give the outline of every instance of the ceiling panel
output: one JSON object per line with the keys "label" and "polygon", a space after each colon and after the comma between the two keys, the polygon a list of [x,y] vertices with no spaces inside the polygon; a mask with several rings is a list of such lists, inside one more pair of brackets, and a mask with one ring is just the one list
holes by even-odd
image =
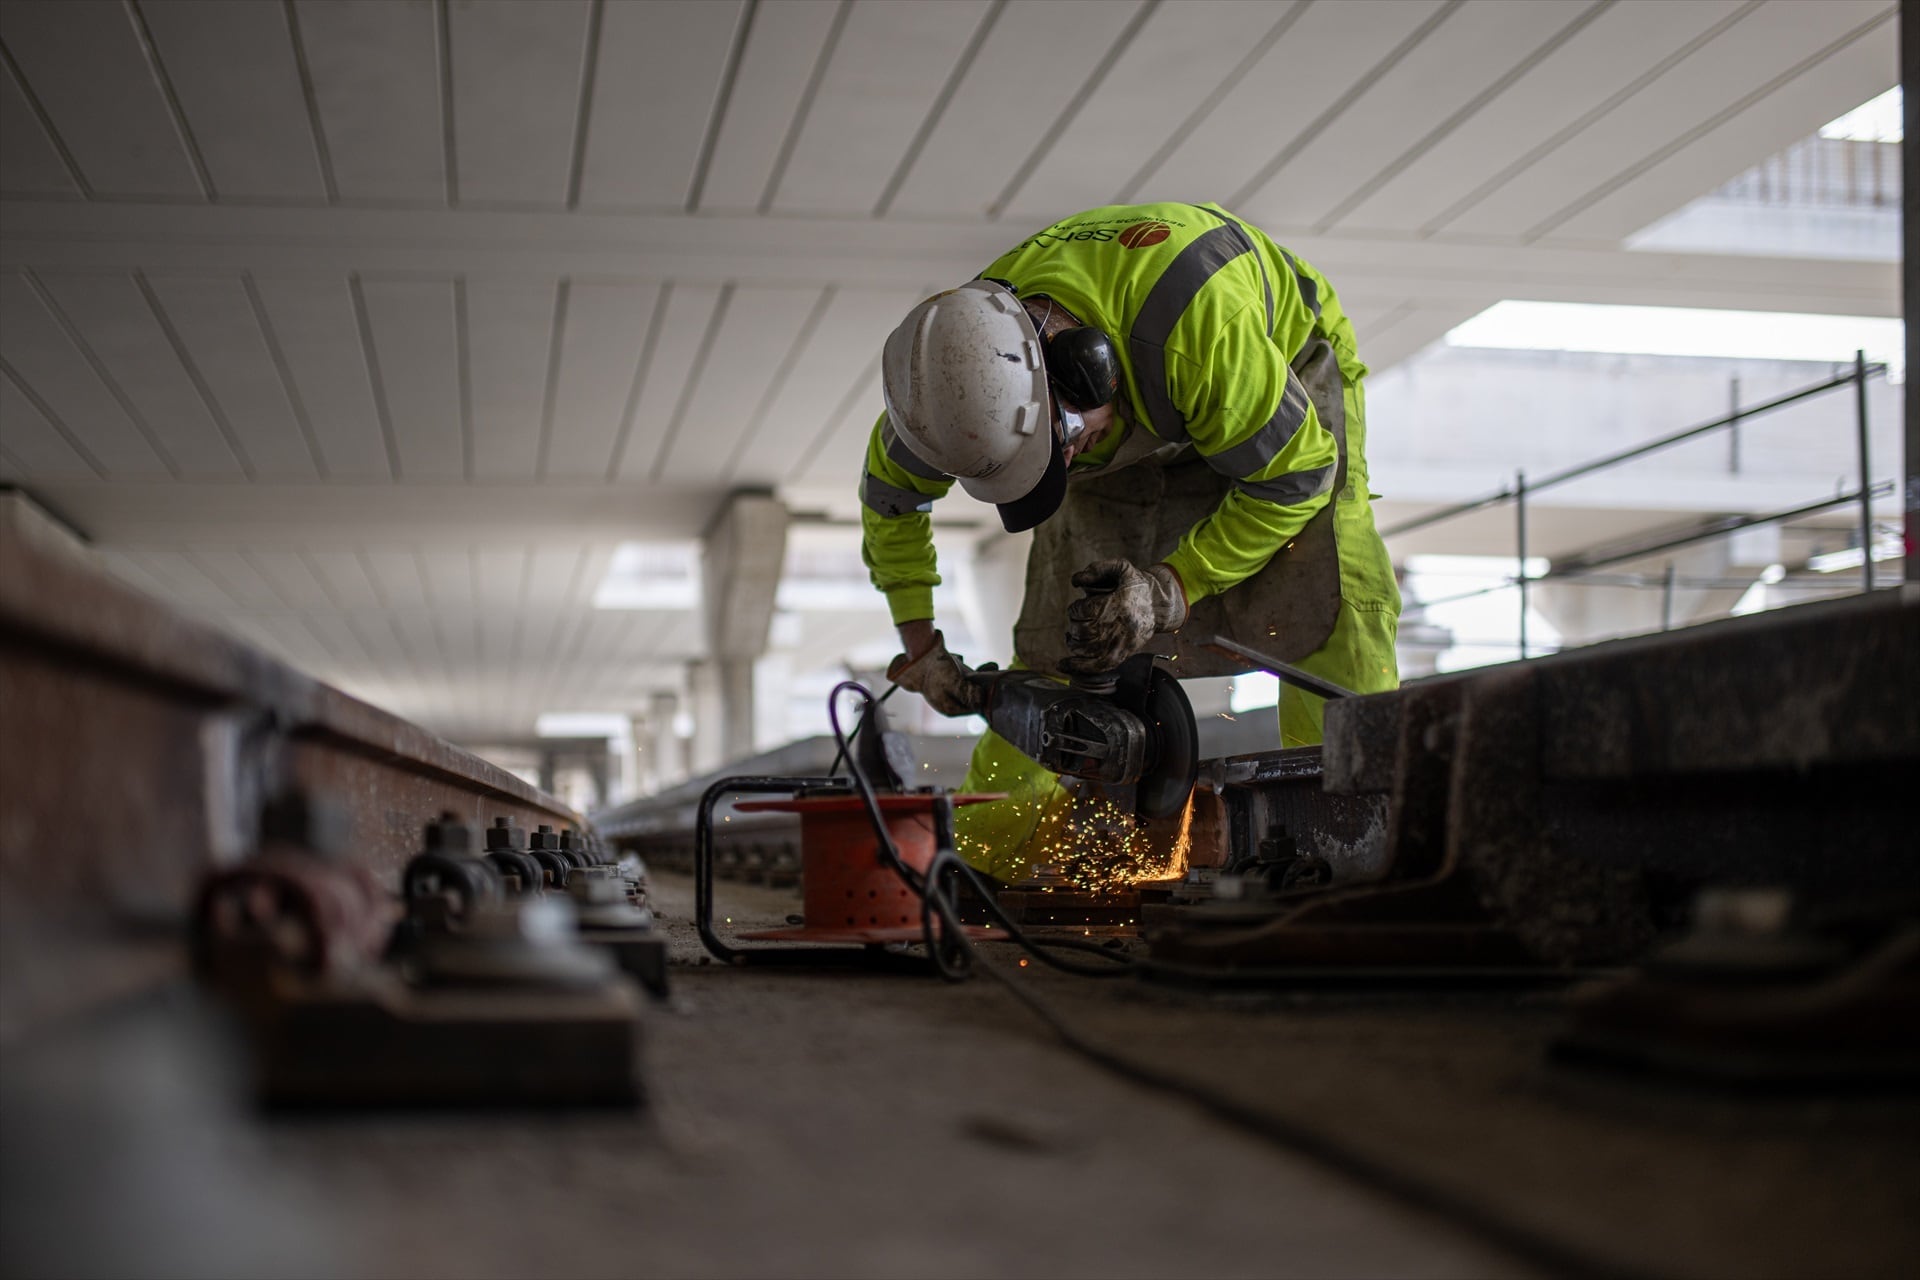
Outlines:
{"label": "ceiling panel", "polygon": [[465,549],[436,549],[422,549],[417,556],[426,588],[426,599],[434,608],[464,615],[475,609],[475,569],[471,554]]}
{"label": "ceiling panel", "polygon": [[568,286],[561,321],[550,430],[544,444],[540,473],[551,476],[605,478],[612,464],[658,307],[660,288],[652,284],[573,282]]}
{"label": "ceiling panel", "polygon": [[987,0],[922,0],[914,5],[860,0],[850,13],[773,196],[772,208],[786,212],[865,213],[874,209],[908,149],[991,10]]}
{"label": "ceiling panel", "polygon": [[[742,483],[775,485],[789,481],[832,414],[876,362],[884,339],[903,314],[927,294],[921,290],[841,290],[836,291],[755,433],[750,447],[742,453],[734,476]],[[852,475],[847,482],[850,488],[858,478]]]}
{"label": "ceiling panel", "polygon": [[96,192],[198,199],[204,194],[126,6],[106,3],[64,3],[59,0],[10,0],[0,7],[0,36],[90,188]]}
{"label": "ceiling panel", "polygon": [[467,0],[448,8],[458,196],[461,203],[565,205],[580,109],[590,8],[588,0],[547,0],[534,6],[505,0]]}
{"label": "ceiling panel", "polygon": [[371,674],[372,662],[360,630],[351,619],[338,613],[322,612],[311,612],[304,615],[303,620],[313,634],[349,672]]}
{"label": "ceiling panel", "polygon": [[40,278],[43,286],[142,423],[156,438],[183,478],[226,478],[242,476],[249,464],[232,447],[187,373],[140,286],[125,275],[50,274]]}
{"label": "ceiling panel", "polygon": [[317,475],[316,451],[297,418],[286,387],[262,333],[244,282],[237,277],[161,277],[147,281],[187,358],[251,464],[253,475],[263,479],[307,479]]}
{"label": "ceiling panel", "polygon": [[248,560],[272,586],[276,595],[291,608],[306,611],[329,611],[335,607],[326,585],[320,581],[307,557],[297,550],[283,549],[259,549],[246,552]]}
{"label": "ceiling panel", "polygon": [[683,408],[690,375],[706,360],[713,319],[724,290],[716,287],[676,284],[670,286],[648,335],[638,398],[624,437],[614,459],[614,474],[623,479],[645,479],[655,466],[672,424]]}
{"label": "ceiling panel", "polygon": [[195,612],[217,616],[232,612],[241,604],[185,552],[175,549],[154,549],[133,552],[132,557],[162,588],[164,598]]}
{"label": "ceiling panel", "polygon": [[842,478],[850,491],[857,487],[865,459],[865,444],[878,417],[884,409],[877,353],[851,391],[823,421],[812,446],[799,458],[797,470],[799,480],[816,482]]}
{"label": "ceiling panel", "polygon": [[647,5],[615,3],[604,8],[579,195],[580,205],[682,209],[688,200],[698,158],[714,117],[726,67],[747,8],[745,0],[661,0]]}
{"label": "ceiling panel", "polygon": [[1539,2],[1517,5],[1501,0],[1468,0],[1421,34],[1417,31],[1386,56],[1396,59],[1390,67],[1374,66],[1361,73],[1356,85],[1363,91],[1330,121],[1329,127],[1307,141],[1241,201],[1250,217],[1284,226],[1321,226],[1362,186],[1407,160],[1410,144],[1476,102],[1505,75],[1535,59],[1546,44],[1594,13],[1591,3]]}
{"label": "ceiling panel", "polygon": [[340,198],[350,201],[441,205],[447,201],[448,185],[435,10],[429,0],[296,0],[294,10],[320,116],[325,146]]}
{"label": "ceiling panel", "polygon": [[1443,214],[1511,164],[1540,147],[1679,50],[1738,14],[1748,0],[1691,0],[1687,3],[1610,5],[1565,44],[1548,55],[1478,113],[1408,163],[1342,217],[1339,226],[1411,232],[1443,224]]}
{"label": "ceiling panel", "polygon": [[1885,0],[1823,0],[1819,3],[1781,3],[1776,0],[1752,11],[1494,191],[1466,217],[1457,216],[1447,225],[1479,234],[1529,237],[1660,147],[1689,134],[1759,86],[1806,59],[1809,54],[1888,9]]}
{"label": "ceiling panel", "polygon": [[[1439,0],[1383,0],[1375,5],[1319,4],[1284,11],[1257,40],[1250,40],[1234,80],[1201,104],[1159,148],[1128,168],[1134,175],[1120,190],[1130,199],[1194,200],[1219,199],[1234,207],[1234,197],[1293,148],[1311,127],[1324,127],[1324,118],[1366,71],[1442,11]],[[1235,207],[1234,211],[1252,217],[1252,210]]]}
{"label": "ceiling panel", "polygon": [[1372,367],[1381,368],[1399,362],[1443,337],[1446,332],[1491,305],[1498,298],[1489,296],[1483,300],[1455,302],[1418,302],[1400,309],[1375,326],[1372,335],[1361,339],[1361,355]]}
{"label": "ceiling panel", "polygon": [[252,0],[163,0],[140,7],[217,198],[256,198],[323,203],[327,195],[310,116],[303,96],[284,7]]}
{"label": "ceiling panel", "polygon": [[468,279],[464,293],[473,440],[473,475],[482,479],[532,479],[536,473],[559,287],[552,280]]}
{"label": "ceiling panel", "polygon": [[139,558],[123,550],[102,547],[99,552],[100,560],[107,570],[124,582],[159,600],[165,600],[169,594],[165,584],[148,570]]}
{"label": "ceiling panel", "polygon": [[1062,5],[1049,0],[1013,0],[995,20],[973,62],[895,192],[876,212],[903,217],[981,217],[989,211],[1030,151],[1032,139],[1037,139],[1036,123],[1056,120],[1110,48],[1110,40],[1088,37],[1093,32],[1123,32],[1145,0],[1086,0]]}
{"label": "ceiling panel", "polygon": [[419,560],[411,549],[376,548],[363,551],[361,561],[386,608],[393,610],[425,606],[428,602]]}
{"label": "ceiling panel", "polygon": [[473,560],[479,598],[492,610],[517,613],[523,601],[528,569],[527,549],[515,547],[480,546],[473,550]]}
{"label": "ceiling panel", "polygon": [[34,111],[8,63],[0,59],[0,190],[8,194],[77,197],[81,192],[79,186]]}
{"label": "ceiling panel", "polygon": [[[1016,190],[1005,194],[1004,215],[1019,222],[1050,222],[1082,208],[1108,203],[1126,180],[1237,65],[1247,48],[1260,40],[1286,12],[1278,6],[1229,0],[1189,0],[1156,8]],[[1212,198],[1224,185],[1218,177],[1206,191],[1151,193],[1145,198]],[[1232,123],[1244,138],[1245,121]]]}
{"label": "ceiling panel", "polygon": [[1550,228],[1553,236],[1613,241],[1624,238],[1673,211],[1676,203],[1707,193],[1804,134],[1806,119],[1834,119],[1899,82],[1898,53],[1892,41],[1860,37],[1683,146],[1644,158],[1619,178],[1612,192],[1589,196],[1590,202]]}
{"label": "ceiling panel", "polygon": [[597,542],[584,546],[571,590],[572,605],[577,609],[591,610],[593,598],[610,565],[617,546],[611,542]]}
{"label": "ceiling panel", "polygon": [[19,470],[18,478],[89,478],[102,474],[97,465],[77,448],[69,437],[51,422],[17,385],[10,374],[0,374],[0,446]]}
{"label": "ceiling panel", "polygon": [[136,478],[168,475],[171,466],[117,400],[91,364],[57,322],[27,278],[11,273],[0,277],[0,333],[4,334],[6,358],[15,374],[109,477]]}
{"label": "ceiling panel", "polygon": [[719,473],[743,439],[775,374],[781,370],[821,295],[816,289],[736,288],[715,339],[715,354],[691,397],[677,433],[663,452],[651,478],[671,482],[706,482]]}
{"label": "ceiling panel", "polygon": [[312,568],[334,606],[344,610],[359,612],[376,611],[384,607],[384,601],[374,584],[361,554],[352,550],[314,549],[302,553]]}
{"label": "ceiling panel", "polygon": [[816,68],[844,6],[852,0],[785,0],[756,6],[731,93],[722,106],[720,124],[706,174],[692,206],[704,210],[749,211],[759,208]]}
{"label": "ceiling panel", "polygon": [[266,276],[252,281],[266,335],[283,356],[292,394],[302,408],[329,477],[339,479],[392,479],[390,461],[370,383],[365,348],[348,283],[341,279],[281,278]]}
{"label": "ceiling panel", "polygon": [[211,578],[244,610],[274,610],[286,608],[288,603],[242,551],[224,548],[196,548],[187,552],[187,559]]}
{"label": "ceiling panel", "polygon": [[531,549],[523,607],[531,613],[549,613],[572,603],[580,589],[579,576],[584,573],[588,560],[587,548],[581,546],[543,545]]}
{"label": "ceiling panel", "polygon": [[361,281],[369,331],[376,355],[378,376],[399,462],[399,476],[417,479],[449,479],[463,477],[466,467],[453,287],[452,281],[373,279]]}
{"label": "ceiling panel", "polygon": [[433,612],[427,609],[411,604],[392,608],[387,616],[399,637],[401,646],[413,659],[419,678],[441,693],[446,689],[445,656],[441,649]]}
{"label": "ceiling panel", "polygon": [[478,640],[481,660],[494,669],[505,669],[516,649],[521,613],[516,605],[510,608],[492,606],[481,612],[478,619]]}

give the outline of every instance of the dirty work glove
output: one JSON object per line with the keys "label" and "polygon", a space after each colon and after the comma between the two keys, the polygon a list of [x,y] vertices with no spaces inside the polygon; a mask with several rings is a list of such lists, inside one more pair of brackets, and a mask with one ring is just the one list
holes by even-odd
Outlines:
{"label": "dirty work glove", "polygon": [[936,712],[946,716],[955,717],[978,714],[983,703],[983,690],[971,679],[973,672],[961,659],[947,652],[942,632],[935,631],[932,645],[917,659],[910,659],[904,654],[897,655],[887,670],[888,679],[903,688],[921,695]]}
{"label": "dirty work glove", "polygon": [[1155,633],[1175,630],[1185,622],[1188,611],[1183,587],[1174,571],[1162,562],[1143,570],[1120,558],[1093,562],[1072,576],[1071,583],[1088,594],[1068,606],[1066,637],[1069,656],[1059,665],[1069,675],[1097,675],[1111,670],[1142,649]]}

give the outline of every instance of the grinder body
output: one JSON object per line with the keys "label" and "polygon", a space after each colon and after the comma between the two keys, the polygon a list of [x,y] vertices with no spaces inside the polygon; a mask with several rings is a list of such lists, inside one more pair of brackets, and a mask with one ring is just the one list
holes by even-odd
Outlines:
{"label": "grinder body", "polygon": [[1097,683],[1064,684],[1040,672],[983,670],[972,676],[984,688],[984,715],[991,729],[1048,771],[1096,783],[1142,817],[1168,817],[1184,804],[1198,771],[1197,730],[1190,706],[1176,679],[1156,666],[1150,653],[1134,656]]}

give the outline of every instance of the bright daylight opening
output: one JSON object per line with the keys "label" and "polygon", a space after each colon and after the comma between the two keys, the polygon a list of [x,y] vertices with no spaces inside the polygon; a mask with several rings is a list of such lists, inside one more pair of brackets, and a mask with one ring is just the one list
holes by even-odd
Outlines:
{"label": "bright daylight opening", "polygon": [[1822,127],[1819,133],[1822,138],[1841,140],[1895,143],[1903,141],[1903,96],[1901,86],[1896,86]]}
{"label": "bright daylight opening", "polygon": [[1897,382],[1904,370],[1904,324],[1899,318],[1504,300],[1448,332],[1445,340],[1448,346],[1727,358],[1849,362],[1863,349],[1870,361],[1888,363]]}
{"label": "bright daylight opening", "polygon": [[618,545],[593,599],[594,608],[607,610],[694,609],[700,604],[699,567],[699,543],[692,541],[667,542],[628,542]]}

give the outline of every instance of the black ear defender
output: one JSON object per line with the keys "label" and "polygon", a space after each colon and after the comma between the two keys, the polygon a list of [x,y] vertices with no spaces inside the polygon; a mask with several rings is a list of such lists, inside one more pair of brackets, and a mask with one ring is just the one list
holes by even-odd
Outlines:
{"label": "black ear defender", "polygon": [[1050,381],[1065,400],[1082,412],[1111,403],[1118,391],[1119,365],[1112,341],[1103,330],[1093,326],[1081,326],[1065,330],[1049,338],[1043,338],[1046,364]]}
{"label": "black ear defender", "polygon": [[[1064,330],[1051,337],[1046,336],[1043,322],[1036,326],[1041,335],[1048,376],[1056,391],[1078,410],[1089,410],[1109,404],[1117,394],[1119,379],[1119,363],[1111,340],[1104,331],[1094,326],[1082,326]],[[1018,291],[1011,282],[994,277],[981,276],[983,280],[999,285],[1018,298]],[[1049,317],[1054,304],[1048,296]]]}

